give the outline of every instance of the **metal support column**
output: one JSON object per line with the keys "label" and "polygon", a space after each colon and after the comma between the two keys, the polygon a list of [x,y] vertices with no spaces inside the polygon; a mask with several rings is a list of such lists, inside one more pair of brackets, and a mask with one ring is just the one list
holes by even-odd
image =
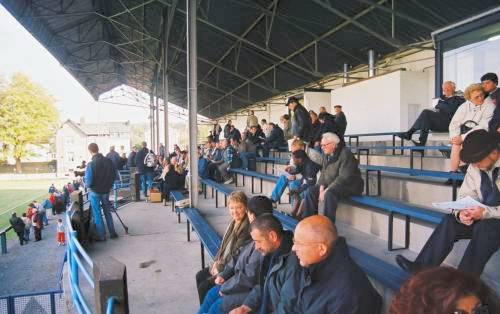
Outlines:
{"label": "metal support column", "polygon": [[376,62],[375,57],[376,59],[375,52],[372,48],[368,52],[368,64],[369,68],[368,75],[370,77],[372,77],[376,75],[376,66],[375,64]]}
{"label": "metal support column", "polygon": [[149,117],[150,121],[150,137],[149,142],[150,140],[149,146],[150,148],[154,147],[154,143],[153,139],[154,135],[154,129],[153,118],[154,114],[153,109],[153,104],[154,100],[152,91],[151,90],[150,99],[150,113]]}
{"label": "metal support column", "polygon": [[191,207],[197,207],[198,201],[198,167],[197,148],[197,75],[197,33],[196,29],[197,13],[197,0],[186,0],[187,16],[186,20],[187,26],[187,51],[188,55],[187,62],[188,84],[188,89],[187,93],[188,97],[189,127],[189,147],[190,157],[189,159],[190,165],[189,169],[190,179],[189,193],[191,202]]}
{"label": "metal support column", "polygon": [[156,118],[155,116],[156,124],[156,130],[155,128],[156,136],[156,142],[155,151],[158,155],[159,154],[160,140],[160,126],[159,113],[160,109],[159,104],[159,92],[157,87],[156,90],[156,105],[155,103],[156,111]]}
{"label": "metal support column", "polygon": [[163,48],[163,91],[164,113],[164,139],[165,151],[167,152],[169,148],[169,141],[168,134],[169,136],[168,127],[168,103],[169,99],[168,80],[168,39],[169,35],[168,29],[169,21],[167,21],[168,17],[167,10],[164,10],[164,25]]}

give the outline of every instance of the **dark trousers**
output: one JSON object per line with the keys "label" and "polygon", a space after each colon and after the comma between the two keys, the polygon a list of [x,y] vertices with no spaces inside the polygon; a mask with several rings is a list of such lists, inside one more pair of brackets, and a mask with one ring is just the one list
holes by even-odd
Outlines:
{"label": "dark trousers", "polygon": [[16,231],[16,233],[19,239],[20,245],[23,245],[25,241],[24,234],[24,230],[19,232]]}
{"label": "dark trousers", "polygon": [[426,109],[421,112],[419,116],[411,128],[415,130],[420,130],[420,142],[424,144],[426,143],[429,131],[446,132],[448,131],[450,120],[449,116],[444,114],[427,109]]}
{"label": "dark trousers", "polygon": [[35,241],[43,240],[42,239],[42,229],[36,226],[34,226],[34,231]]}
{"label": "dark trousers", "polygon": [[500,248],[500,219],[486,219],[478,221],[469,226],[457,222],[454,216],[450,214],[445,216],[441,222],[434,231],[415,261],[421,266],[426,267],[435,267],[440,265],[451,251],[456,241],[463,239],[471,239],[458,268],[463,271],[480,275],[489,259]]}
{"label": "dark trousers", "polygon": [[[346,197],[350,195],[347,191],[340,189],[329,189],[325,192],[324,203],[324,215],[328,217],[334,224],[336,217],[336,212],[338,205],[339,199],[342,197]],[[320,188],[316,185],[309,188],[302,203],[300,211],[302,214],[301,219],[314,215],[318,214],[319,192]]]}
{"label": "dark trousers", "polygon": [[202,304],[205,297],[207,293],[215,284],[214,279],[210,273],[210,269],[207,267],[198,272],[196,275],[196,280],[197,288],[199,296],[200,305]]}

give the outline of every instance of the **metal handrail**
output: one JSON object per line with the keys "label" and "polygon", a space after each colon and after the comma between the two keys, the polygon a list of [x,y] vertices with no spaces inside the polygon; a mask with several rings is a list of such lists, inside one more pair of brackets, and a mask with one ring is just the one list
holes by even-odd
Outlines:
{"label": "metal handrail", "polygon": [[113,314],[114,310],[114,306],[117,302],[118,304],[118,299],[115,297],[110,297],[109,299],[108,297],[107,303],[106,314]]}
{"label": "metal handrail", "polygon": [[0,231],[0,240],[1,254],[6,254],[7,252],[7,240],[6,236],[7,232],[13,229],[13,226],[10,226],[4,229],[5,230]]}

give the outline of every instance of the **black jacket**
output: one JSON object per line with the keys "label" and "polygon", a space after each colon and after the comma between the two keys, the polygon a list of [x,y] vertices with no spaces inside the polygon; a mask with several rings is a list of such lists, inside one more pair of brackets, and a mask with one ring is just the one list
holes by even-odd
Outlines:
{"label": "black jacket", "polygon": [[302,174],[301,185],[297,191],[299,193],[316,184],[317,177],[317,173],[321,170],[321,166],[315,163],[307,156],[303,164],[295,166],[289,173],[293,175],[298,174]]}
{"label": "black jacket", "polygon": [[292,122],[292,132],[293,136],[299,137],[301,139],[306,142],[310,142],[312,135],[311,133],[312,129],[312,124],[310,116],[307,110],[301,105],[297,104],[295,108],[293,117]]}
{"label": "black jacket", "polygon": [[136,155],[137,153],[133,151],[129,154],[127,161],[127,166],[129,169],[133,167],[136,167],[136,159],[135,161]]}
{"label": "black jacket", "polygon": [[347,120],[345,115],[343,112],[339,112],[341,113],[335,115],[334,118],[334,122],[336,130],[335,132],[342,140],[343,138],[346,130],[347,124]]}
{"label": "black jacket", "polygon": [[235,128],[229,133],[229,138],[232,139],[236,139],[238,142],[241,141],[241,134],[239,130]]}
{"label": "black jacket", "polygon": [[500,88],[497,88],[494,92],[490,93],[489,97],[493,102],[496,106],[494,111],[493,116],[489,123],[489,128],[490,132],[495,133],[497,133],[497,130],[500,126],[500,111],[499,107],[500,101]]}
{"label": "black jacket", "polygon": [[[381,312],[382,301],[381,297],[373,287],[366,275],[350,256],[346,242],[343,237],[339,237],[335,242],[331,253],[326,259],[309,267],[298,267],[293,275],[280,290],[280,303],[277,307],[279,313],[324,313],[353,314],[377,314]],[[291,254],[292,259],[298,260],[295,254]]]}
{"label": "black jacket", "polygon": [[286,145],[286,144],[283,131],[278,125],[274,125],[272,130],[268,137],[265,139],[265,143],[270,147],[268,148],[278,148]]}
{"label": "black jacket", "polygon": [[439,100],[435,107],[435,109],[437,109],[439,113],[446,115],[449,118],[450,122],[452,118],[458,108],[461,104],[465,102],[464,98],[460,96],[452,96],[448,98],[447,98],[443,95],[441,95]]}
{"label": "black jacket", "polygon": [[20,217],[11,217],[9,220],[10,223],[16,233],[23,232],[24,232],[25,226],[24,222],[23,221]]}
{"label": "black jacket", "polygon": [[224,127],[223,131],[224,135],[224,138],[227,138],[225,139],[229,138],[230,134],[230,125],[228,124],[227,123]]}
{"label": "black jacket", "polygon": [[[246,299],[244,304],[250,307],[255,313],[259,313],[259,307],[260,309],[260,313],[268,313],[272,312],[274,299],[276,294],[281,289],[281,283],[293,273],[293,268],[287,268],[287,260],[293,244],[293,233],[289,231],[284,231],[282,241],[280,247],[275,253],[265,256],[261,261],[258,282],[254,287]],[[267,293],[266,297],[263,293]]]}
{"label": "black jacket", "polygon": [[98,153],[92,157],[92,161],[87,165],[87,169],[90,169],[91,175],[91,180],[86,176],[88,187],[93,191],[99,194],[104,194],[109,193],[117,176],[117,169],[111,160]]}
{"label": "black jacket", "polygon": [[312,136],[311,141],[311,146],[314,147],[314,142],[318,141],[318,138],[320,138],[320,133],[321,123],[317,119],[315,123],[312,123],[312,128],[311,132]]}
{"label": "black jacket", "polygon": [[148,172],[153,173],[154,171],[154,167],[147,167],[144,162],[146,155],[151,151],[147,148],[143,148],[137,152],[136,155],[135,159],[136,167],[138,168],[138,172],[141,174],[148,173]]}
{"label": "black jacket", "polygon": [[321,139],[322,135],[328,132],[331,132],[336,134],[340,136],[338,133],[338,129],[335,123],[335,119],[333,115],[327,115],[323,123],[320,123],[319,127],[317,130],[313,139],[316,143],[316,141],[321,141]]}

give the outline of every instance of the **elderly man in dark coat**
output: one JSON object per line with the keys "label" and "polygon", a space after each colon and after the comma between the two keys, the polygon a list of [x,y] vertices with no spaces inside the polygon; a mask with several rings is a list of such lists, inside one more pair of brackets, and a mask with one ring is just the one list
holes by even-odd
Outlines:
{"label": "elderly man in dark coat", "polygon": [[[277,288],[270,285],[269,290],[274,292],[270,297],[273,311],[277,313],[331,313],[354,314],[377,314],[381,312],[382,299],[370,282],[366,275],[352,259],[349,253],[345,238],[338,236],[336,228],[327,217],[315,215],[302,220],[295,229],[293,251],[287,261],[287,267],[295,270],[293,275],[280,282]],[[300,267],[295,267],[294,264],[300,264]]]}
{"label": "elderly man in dark coat", "polygon": [[340,197],[347,197],[353,195],[360,195],[363,190],[363,180],[358,166],[358,162],[350,150],[347,148],[336,134],[330,132],[323,134],[321,141],[321,147],[324,154],[321,174],[315,186],[310,188],[301,205],[299,210],[304,218],[318,213],[318,203],[324,203],[324,215],[328,217],[335,223],[336,211]]}

